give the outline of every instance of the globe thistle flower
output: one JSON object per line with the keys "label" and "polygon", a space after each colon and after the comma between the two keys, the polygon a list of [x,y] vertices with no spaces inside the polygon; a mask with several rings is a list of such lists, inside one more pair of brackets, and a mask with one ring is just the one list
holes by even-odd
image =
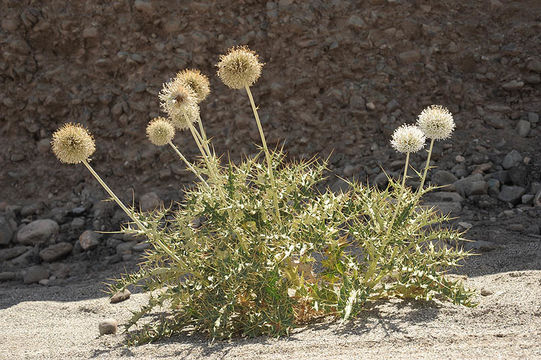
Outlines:
{"label": "globe thistle flower", "polygon": [[187,112],[193,111],[192,107],[196,105],[196,97],[194,92],[188,87],[183,84],[184,83],[177,78],[169,82],[165,83],[159,95],[159,100],[160,98],[162,108],[172,119],[181,115]]}
{"label": "globe thistle flower", "polygon": [[426,140],[425,135],[418,126],[408,125],[402,125],[401,127],[397,128],[393,134],[391,142],[392,146],[399,152],[404,153],[413,153],[418,151],[423,148]]}
{"label": "globe thistle flower", "polygon": [[173,138],[175,134],[175,130],[172,124],[166,119],[162,117],[157,117],[152,120],[147,127],[146,131],[149,139],[154,145],[161,146],[168,144]]}
{"label": "globe thistle flower", "polygon": [[249,49],[245,46],[231,48],[227,54],[220,56],[220,61],[217,65],[218,69],[218,75],[225,85],[233,89],[241,89],[245,87],[253,85],[260,76],[263,64],[259,62],[257,54]]}
{"label": "globe thistle flower", "polygon": [[88,130],[79,124],[67,123],[55,132],[51,143],[54,154],[61,162],[71,164],[77,164],[89,158],[95,152],[95,145],[93,137]]}
{"label": "globe thistle flower", "polygon": [[198,104],[202,101],[207,97],[210,92],[210,87],[208,78],[204,75],[198,70],[194,69],[188,69],[182,71],[178,73],[176,79],[182,84],[193,91],[195,95],[196,101]]}
{"label": "globe thistle flower", "polygon": [[431,105],[422,111],[418,118],[417,124],[427,137],[428,138],[436,140],[446,139],[450,136],[455,127],[453,117],[449,110],[439,105]]}
{"label": "globe thistle flower", "polygon": [[170,117],[170,121],[173,126],[177,129],[182,131],[188,128],[192,124],[198,121],[200,114],[200,107],[196,104],[192,104],[192,105],[184,107],[182,111],[175,115]]}

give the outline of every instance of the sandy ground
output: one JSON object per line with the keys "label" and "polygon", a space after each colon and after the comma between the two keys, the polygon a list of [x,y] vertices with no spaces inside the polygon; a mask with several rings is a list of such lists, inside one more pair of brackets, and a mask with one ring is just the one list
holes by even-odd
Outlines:
{"label": "sandy ground", "polygon": [[0,287],[0,359],[113,359],[126,358],[151,359],[343,359],[541,359],[541,271],[539,265],[541,257],[541,240],[510,244],[498,250],[471,259],[459,272],[468,274],[467,284],[476,288],[485,295],[479,295],[479,307],[467,308],[448,304],[393,301],[376,305],[361,318],[346,324],[319,324],[296,330],[291,337],[279,339],[257,338],[210,344],[205,338],[198,335],[188,335],[144,346],[128,348],[123,345],[123,333],[99,337],[98,324],[102,319],[112,317],[121,323],[129,317],[130,312],[145,302],[145,294],[134,294],[128,301],[111,305],[103,292],[105,280],[111,276],[110,271],[96,274],[83,281],[60,287],[26,286],[21,285]]}

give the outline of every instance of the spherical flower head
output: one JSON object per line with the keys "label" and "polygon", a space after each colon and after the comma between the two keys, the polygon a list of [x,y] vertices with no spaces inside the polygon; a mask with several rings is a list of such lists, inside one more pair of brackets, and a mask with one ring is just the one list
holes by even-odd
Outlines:
{"label": "spherical flower head", "polygon": [[438,140],[449,138],[455,127],[453,117],[449,110],[439,105],[432,105],[422,111],[418,118],[417,124],[425,134],[427,138]]}
{"label": "spherical flower head", "polygon": [[172,80],[172,81],[165,83],[159,95],[161,102],[162,109],[172,118],[186,111],[186,108],[196,105],[196,97],[194,92],[181,81],[177,78]]}
{"label": "spherical flower head", "polygon": [[253,85],[260,76],[263,63],[259,63],[258,55],[254,52],[250,50],[245,46],[231,48],[227,54],[220,56],[220,62],[217,64],[218,68],[218,75],[225,85],[233,89],[241,89],[247,86]]}
{"label": "spherical flower head", "polygon": [[61,162],[71,164],[76,164],[88,159],[95,152],[95,145],[93,137],[86,128],[78,124],[67,123],[53,134],[53,139],[51,143],[53,152]]}
{"label": "spherical flower head", "polygon": [[188,129],[190,125],[198,121],[200,116],[200,109],[197,104],[193,104],[185,107],[175,115],[170,117],[170,121],[175,128],[179,130],[183,130]]}
{"label": "spherical flower head", "polygon": [[149,124],[146,129],[147,135],[149,139],[154,145],[161,146],[168,144],[173,138],[175,134],[175,130],[173,126],[167,119],[160,117],[153,119]]}
{"label": "spherical flower head", "polygon": [[194,69],[188,69],[182,71],[178,73],[176,79],[186,87],[190,89],[194,92],[196,102],[199,103],[207,97],[210,92],[210,86],[208,78],[204,75],[198,70]]}
{"label": "spherical flower head", "polygon": [[421,150],[424,146],[426,139],[424,134],[421,129],[416,126],[412,125],[402,125],[401,127],[397,128],[393,134],[391,142],[392,146],[398,151],[402,153],[413,153]]}

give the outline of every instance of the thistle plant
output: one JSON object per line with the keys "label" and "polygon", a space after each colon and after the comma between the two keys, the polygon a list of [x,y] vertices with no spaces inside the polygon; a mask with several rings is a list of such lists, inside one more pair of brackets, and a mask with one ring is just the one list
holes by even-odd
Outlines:
{"label": "thistle plant", "polygon": [[[473,292],[464,288],[461,282],[448,279],[445,272],[456,266],[470,254],[462,249],[464,233],[444,225],[450,217],[421,205],[421,196],[435,189],[433,185],[423,188],[434,141],[449,137],[454,127],[451,114],[442,107],[432,106],[419,116],[418,126],[402,125],[393,134],[391,145],[406,157],[402,181],[389,180],[389,186],[383,190],[353,181],[349,183],[349,190],[338,193],[319,189],[327,171],[326,162],[314,158],[307,161],[287,162],[282,151],[268,149],[250,88],[260,76],[262,67],[256,54],[245,47],[236,47],[220,58],[218,75],[228,87],[247,91],[261,139],[262,151],[237,163],[230,161],[223,163],[210,149],[210,142],[205,133],[198,104],[206,98],[210,91],[207,78],[197,70],[185,70],[165,84],[159,95],[161,106],[167,117],[154,118],[147,126],[147,136],[154,145],[171,147],[197,179],[195,185],[185,191],[185,200],[174,209],[159,209],[151,213],[139,213],[123,204],[90,166],[88,159],[96,149],[90,132],[78,125],[68,124],[53,134],[53,151],[62,162],[74,164],[82,162],[154,246],[145,253],[138,272],[124,275],[109,285],[112,294],[129,286],[141,287],[149,293],[149,302],[132,316],[126,325],[129,344],[140,344],[192,330],[208,334],[211,339],[225,339],[237,336],[286,335],[297,326],[327,318],[347,320],[356,317],[372,302],[396,297],[407,299],[438,299],[473,307]],[[427,163],[421,177],[421,186],[415,193],[405,184],[411,157],[425,146],[426,137],[431,139]],[[201,156],[201,161],[190,162],[173,142],[176,130],[189,129]],[[153,311],[166,308],[165,315],[157,317]]]}

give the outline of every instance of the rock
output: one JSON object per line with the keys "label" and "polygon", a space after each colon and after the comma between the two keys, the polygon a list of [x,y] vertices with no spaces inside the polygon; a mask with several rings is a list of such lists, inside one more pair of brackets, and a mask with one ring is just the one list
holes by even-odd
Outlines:
{"label": "rock", "polygon": [[119,244],[116,247],[117,254],[122,255],[131,255],[132,251],[132,249],[136,244],[136,242],[123,242]]}
{"label": "rock", "polygon": [[93,27],[88,27],[84,29],[82,33],[82,37],[85,39],[90,39],[97,38],[99,33],[97,28]]}
{"label": "rock", "polygon": [[461,202],[465,199],[457,193],[455,192],[437,191],[439,192],[433,192],[428,194],[429,198],[437,202]]}
{"label": "rock", "polygon": [[127,289],[122,290],[124,291],[120,291],[114,294],[110,299],[110,303],[115,304],[113,303],[118,303],[126,300],[130,298],[131,294],[131,292]]}
{"label": "rock", "polygon": [[541,206],[541,190],[539,190],[536,194],[533,200],[533,205],[536,206]]}
{"label": "rock", "polygon": [[489,296],[493,294],[493,292],[485,288],[482,288],[480,292],[481,295],[484,296]]}
{"label": "rock", "polygon": [[506,121],[504,119],[500,114],[490,114],[492,115],[487,115],[484,119],[485,123],[490,126],[497,129],[501,129],[505,128]]}
{"label": "rock", "polygon": [[48,241],[57,236],[59,229],[59,225],[55,221],[48,219],[43,219],[39,220],[36,220],[28,224],[18,231],[17,236],[17,240],[20,244],[27,245],[34,245],[44,243]]}
{"label": "rock", "polygon": [[13,272],[0,272],[0,282],[6,281],[10,281],[15,279],[16,278],[16,274]]}
{"label": "rock", "polygon": [[79,239],[79,243],[82,249],[86,251],[87,250],[99,245],[100,241],[101,235],[91,230],[86,230],[80,235]]}
{"label": "rock", "polygon": [[488,189],[488,193],[490,196],[497,197],[499,193],[500,189],[500,181],[497,179],[491,179],[487,180]]}
{"label": "rock", "polygon": [[435,185],[442,186],[448,185],[452,184],[458,180],[456,176],[450,172],[448,171],[442,170],[438,170],[432,175],[431,180]]}
{"label": "rock", "polygon": [[506,90],[516,90],[520,89],[524,86],[524,82],[519,80],[512,80],[503,84],[502,83],[502,88]]}
{"label": "rock", "polygon": [[10,261],[13,266],[18,267],[26,267],[36,263],[38,261],[38,249],[39,248],[35,247],[34,248],[30,248],[29,250],[14,258]]}
{"label": "rock", "polygon": [[387,176],[388,175],[383,172],[381,172],[375,177],[374,181],[374,185],[375,185],[380,189],[384,189],[386,188],[388,184],[388,180]]}
{"label": "rock", "polygon": [[531,126],[530,122],[525,120],[519,120],[516,128],[518,135],[522,137],[527,137],[530,132]]}
{"label": "rock", "polygon": [[531,59],[527,64],[526,68],[531,71],[539,73],[541,73],[541,59]]}
{"label": "rock", "polygon": [[458,202],[427,202],[422,205],[423,207],[430,208],[435,208],[435,210],[443,214],[443,215],[447,215],[456,216],[460,214],[462,210],[462,205]]}
{"label": "rock", "polygon": [[4,216],[0,216],[0,245],[8,245],[11,241],[13,237],[14,231],[15,230],[10,220],[9,220]]}
{"label": "rock", "polygon": [[507,154],[504,158],[502,162],[502,166],[504,169],[508,169],[521,163],[523,158],[521,154],[517,151],[513,150]]}
{"label": "rock", "polygon": [[68,277],[71,271],[71,269],[70,265],[63,263],[62,263],[56,262],[58,263],[53,263],[49,265],[49,269],[51,274],[57,278],[59,279],[63,279]]}
{"label": "rock", "polygon": [[112,334],[116,334],[118,325],[117,321],[114,319],[110,318],[103,321],[99,323],[99,330],[100,336],[103,335]]}
{"label": "rock", "polygon": [[529,172],[527,167],[523,164],[519,164],[519,165],[511,167],[507,172],[508,174],[508,179],[511,184],[516,185],[522,186],[526,186],[528,181],[527,177]]}
{"label": "rock", "polygon": [[529,112],[528,115],[528,121],[531,123],[535,123],[539,122],[539,116],[538,114],[533,112]]}
{"label": "rock", "polygon": [[37,283],[41,280],[46,279],[48,279],[49,275],[49,271],[43,266],[39,265],[35,266],[33,266],[29,268],[24,272],[23,276],[23,280],[25,284]]}
{"label": "rock", "polygon": [[365,27],[366,27],[366,23],[363,20],[363,19],[356,15],[351,15],[353,16],[350,16],[347,22],[347,24],[353,28],[357,29],[361,29]]}
{"label": "rock", "polygon": [[414,62],[419,62],[421,58],[421,54],[419,50],[409,50],[411,51],[406,51],[399,54],[398,56],[402,63],[407,64],[416,63]]}
{"label": "rock", "polygon": [[463,179],[457,180],[454,184],[456,190],[461,196],[466,197],[473,195],[479,195],[486,194],[488,189],[488,185],[481,174],[474,174]]}
{"label": "rock", "polygon": [[70,228],[73,230],[79,230],[85,227],[85,219],[82,217],[75,217],[70,224]]}
{"label": "rock", "polygon": [[59,242],[61,243],[54,244],[39,252],[41,259],[46,262],[52,262],[56,260],[60,259],[65,256],[71,252],[73,248],[72,244],[65,242]]}
{"label": "rock", "polygon": [[141,196],[141,198],[139,202],[140,208],[142,212],[150,211],[160,207],[162,203],[161,200],[157,194],[153,192],[149,192]]}
{"label": "rock", "polygon": [[0,249],[0,261],[4,261],[12,259],[24,253],[31,248],[24,246],[16,246],[10,248],[4,249]]}
{"label": "rock", "polygon": [[475,252],[476,250],[480,252],[490,252],[500,247],[498,245],[488,241],[480,240],[476,240],[478,241],[466,242],[464,244],[464,248],[465,250],[470,251],[470,250]]}
{"label": "rock", "polygon": [[510,203],[514,205],[518,204],[521,200],[522,195],[524,195],[525,191],[526,190],[522,187],[518,186],[511,186],[503,185],[498,196],[498,199],[502,201]]}
{"label": "rock", "polygon": [[462,163],[466,161],[465,160],[464,156],[460,155],[458,155],[455,157],[455,161],[458,163]]}
{"label": "rock", "polygon": [[149,242],[145,241],[140,243],[139,243],[132,248],[133,251],[137,252],[141,252],[147,249],[151,246]]}

